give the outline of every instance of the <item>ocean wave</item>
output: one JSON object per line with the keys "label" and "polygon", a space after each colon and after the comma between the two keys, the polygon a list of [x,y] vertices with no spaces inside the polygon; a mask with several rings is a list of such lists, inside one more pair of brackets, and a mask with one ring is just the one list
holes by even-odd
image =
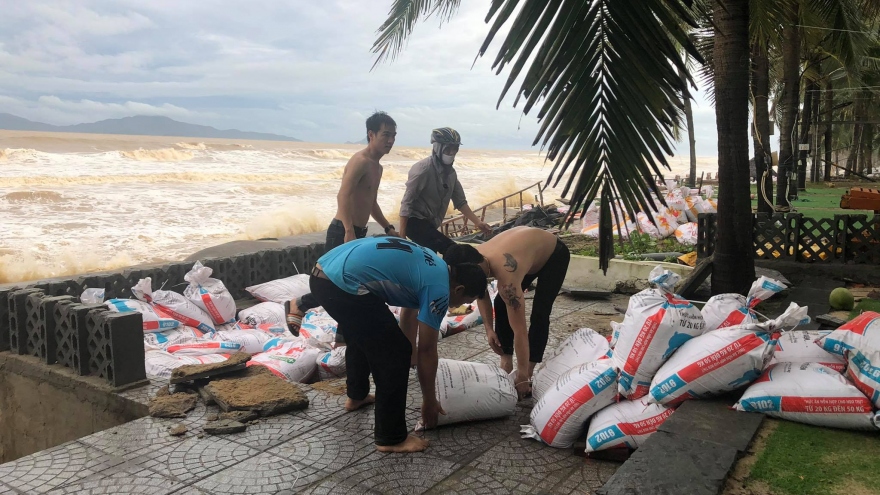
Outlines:
{"label": "ocean wave", "polygon": [[180,142],[175,144],[175,146],[181,149],[188,150],[198,150],[203,151],[207,149],[206,144],[201,142],[191,143],[184,142]]}
{"label": "ocean wave", "polygon": [[246,225],[243,232],[238,238],[248,240],[255,240],[263,238],[274,238],[318,232],[325,230],[330,220],[329,215],[321,215],[306,208],[287,207],[259,215]]}
{"label": "ocean wave", "polygon": [[341,159],[348,160],[352,156],[352,152],[335,149],[317,149],[315,150],[310,150],[306,151],[306,154],[313,157],[325,159]]}
{"label": "ocean wave", "polygon": [[338,170],[330,173],[310,177],[301,173],[242,174],[232,173],[174,172],[162,173],[140,174],[98,175],[66,176],[34,176],[0,177],[0,188],[66,187],[75,186],[125,184],[147,184],[171,182],[176,183],[204,183],[231,182],[253,187],[255,183],[277,183],[279,187],[288,188],[280,183],[301,183],[305,180],[334,180],[342,177],[342,167]]}
{"label": "ocean wave", "polygon": [[121,151],[119,152],[122,157],[137,161],[156,162],[174,162],[191,160],[194,156],[192,152],[188,151],[183,151],[172,148],[168,148],[152,150],[146,150],[142,148],[132,151]]}
{"label": "ocean wave", "polygon": [[30,253],[8,254],[0,254],[0,284],[67,276],[121,268],[134,265],[135,261],[126,253],[117,253],[112,256],[102,256],[89,249],[66,248],[58,254],[50,256],[38,256]]}
{"label": "ocean wave", "polygon": [[56,203],[64,201],[65,199],[63,195],[54,191],[18,191],[4,194],[1,198],[11,203]]}
{"label": "ocean wave", "polygon": [[10,160],[36,160],[42,153],[34,149],[26,148],[7,148],[4,150],[0,150],[0,157],[3,161]]}

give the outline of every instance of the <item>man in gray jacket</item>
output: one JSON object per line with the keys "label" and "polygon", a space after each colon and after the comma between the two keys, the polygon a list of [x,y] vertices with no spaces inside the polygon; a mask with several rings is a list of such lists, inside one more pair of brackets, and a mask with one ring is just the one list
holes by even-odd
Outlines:
{"label": "man in gray jacket", "polygon": [[492,232],[491,227],[476,216],[469,206],[453,165],[455,157],[461,144],[460,134],[453,129],[446,127],[432,130],[431,142],[433,147],[431,156],[416,163],[409,172],[405,192],[400,209],[400,237],[409,238],[420,245],[427,247],[442,255],[454,242],[437,230],[445,216],[450,203],[478,228],[488,235]]}

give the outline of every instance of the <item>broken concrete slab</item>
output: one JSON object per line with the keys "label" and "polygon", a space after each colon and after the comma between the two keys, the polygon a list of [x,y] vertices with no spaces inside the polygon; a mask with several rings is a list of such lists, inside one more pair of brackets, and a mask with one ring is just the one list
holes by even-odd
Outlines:
{"label": "broken concrete slab", "polygon": [[182,424],[178,424],[168,429],[171,436],[181,436],[185,435],[188,430],[186,426]]}
{"label": "broken concrete slab", "polygon": [[248,426],[237,421],[220,419],[216,421],[207,422],[203,428],[206,434],[217,435],[239,433],[245,431]]}
{"label": "broken concrete slab", "polygon": [[657,430],[692,439],[721,444],[734,448],[741,453],[745,451],[759,428],[764,418],[763,414],[741,412],[730,409],[730,405],[736,402],[736,396],[725,396],[720,398],[701,400],[689,400],[681,404],[676,410]]}
{"label": "broken concrete slab", "polygon": [[246,423],[258,419],[260,416],[257,411],[243,411],[235,410],[237,411],[232,411],[221,413],[218,418],[220,420],[227,420],[236,421],[242,423]]}
{"label": "broken concrete slab", "polygon": [[564,287],[561,288],[561,292],[576,298],[585,299],[606,299],[611,297],[612,293],[611,291],[607,291],[591,289],[587,289],[578,287]]}
{"label": "broken concrete slab", "polygon": [[177,393],[168,395],[154,397],[150,402],[149,407],[149,413],[151,417],[166,418],[182,418],[186,417],[186,413],[195,408],[198,398],[197,394]]}
{"label": "broken concrete slab", "polygon": [[702,441],[661,431],[657,431],[632,455],[596,493],[600,495],[652,495],[663,494],[716,495],[720,493],[727,476],[736,461],[738,452],[735,448],[717,443]]}
{"label": "broken concrete slab", "polygon": [[215,377],[236,371],[240,371],[246,369],[246,364],[251,358],[251,354],[239,352],[231,355],[229,359],[220,363],[216,363],[193,365],[185,365],[178,368],[173,371],[170,379],[170,384],[175,384],[188,382]]}
{"label": "broken concrete slab", "polygon": [[290,383],[272,374],[258,374],[244,378],[237,378],[217,379],[208,384],[205,388],[220,408],[225,412],[237,410],[250,410],[259,412],[260,416],[270,416],[296,410],[305,409],[309,404],[308,398],[296,384]]}

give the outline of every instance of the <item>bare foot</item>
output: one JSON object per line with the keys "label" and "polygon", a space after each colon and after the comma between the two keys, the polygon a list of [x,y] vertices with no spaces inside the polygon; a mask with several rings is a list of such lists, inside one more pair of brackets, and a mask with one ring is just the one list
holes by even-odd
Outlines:
{"label": "bare foot", "polygon": [[367,405],[375,403],[375,396],[372,394],[368,394],[364,399],[360,400],[354,400],[350,398],[347,399],[344,408],[350,412],[355,411]]}
{"label": "bare foot", "polygon": [[396,445],[384,446],[377,446],[377,450],[381,452],[392,453],[412,453],[424,451],[428,446],[429,441],[409,434],[404,441]]}
{"label": "bare foot", "polygon": [[512,355],[502,355],[500,358],[500,368],[509,374],[513,371],[513,359]]}

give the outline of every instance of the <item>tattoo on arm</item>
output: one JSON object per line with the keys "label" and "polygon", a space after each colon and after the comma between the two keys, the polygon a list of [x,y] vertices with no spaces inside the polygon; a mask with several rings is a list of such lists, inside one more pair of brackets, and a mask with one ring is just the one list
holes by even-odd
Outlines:
{"label": "tattoo on arm", "polygon": [[503,253],[506,260],[504,266],[507,272],[514,272],[517,270],[518,264],[516,260],[512,255],[508,253]]}
{"label": "tattoo on arm", "polygon": [[518,294],[515,286],[511,283],[503,286],[500,288],[500,292],[507,305],[510,306],[513,310],[517,310],[521,307],[522,303]]}

